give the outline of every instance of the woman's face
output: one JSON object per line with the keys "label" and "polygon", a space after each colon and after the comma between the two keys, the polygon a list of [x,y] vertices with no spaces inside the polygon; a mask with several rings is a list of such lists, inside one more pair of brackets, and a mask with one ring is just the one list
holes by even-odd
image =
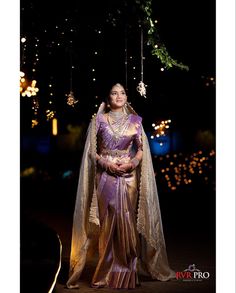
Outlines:
{"label": "woman's face", "polygon": [[119,85],[114,85],[111,90],[110,92],[109,99],[109,103],[111,108],[114,109],[122,108],[125,104],[127,102],[127,98],[125,90],[124,90],[123,86]]}

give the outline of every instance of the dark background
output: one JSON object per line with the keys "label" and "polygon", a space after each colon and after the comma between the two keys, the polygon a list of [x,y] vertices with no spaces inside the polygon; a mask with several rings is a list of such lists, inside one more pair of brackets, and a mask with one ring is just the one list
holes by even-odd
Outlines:
{"label": "dark background", "polygon": [[[147,100],[140,96],[136,90],[140,77],[140,30],[139,26],[140,10],[134,1],[69,1],[58,3],[54,1],[34,1],[21,1],[21,37],[26,36],[26,50],[21,45],[21,69],[28,75],[29,79],[36,79],[39,88],[40,112],[41,128],[44,124],[45,119],[43,111],[47,110],[50,98],[48,85],[52,84],[53,90],[52,107],[60,121],[60,128],[62,132],[66,124],[72,121],[76,123],[87,121],[96,110],[95,105],[105,99],[112,83],[118,81],[125,83],[125,40],[127,40],[128,60],[128,87],[129,100],[144,119],[147,130],[152,121],[168,115],[175,119],[175,126],[183,130],[187,129],[192,132],[197,128],[215,130],[215,87],[212,82],[207,86],[208,78],[213,77],[215,83],[215,2],[201,0],[196,2],[182,1],[153,1],[153,18],[158,20],[157,26],[161,40],[166,46],[170,56],[190,67],[189,71],[181,70],[175,67],[163,72],[159,70],[163,66],[157,57],[151,55],[151,50],[147,44],[147,34],[144,30],[144,82],[147,86]],[[74,110],[67,105],[65,94],[69,94],[72,77],[72,87],[75,97],[79,102]],[[27,117],[25,104],[21,111],[22,127],[25,131],[32,122]],[[35,61],[37,52],[39,61]],[[31,72],[33,68],[37,68],[35,72]]]}
{"label": "dark background", "polygon": [[[175,67],[168,69],[154,56],[146,42],[148,33],[144,31],[144,82],[147,86],[147,98],[141,97],[136,90],[140,77],[140,21],[143,17],[138,6],[132,1],[39,1],[21,1],[21,38],[26,36],[26,42],[21,44],[21,68],[29,80],[37,79],[39,108],[36,116],[32,110],[33,102],[32,97],[21,97],[20,108],[21,164],[21,216],[30,223],[36,220],[53,229],[62,239],[64,264],[61,277],[63,282],[66,278],[70,247],[71,228],[80,162],[86,130],[91,117],[97,110],[97,105],[106,98],[111,84],[115,82],[125,83],[125,41],[127,41],[128,59],[128,77],[127,81],[128,97],[131,104],[143,119],[144,128],[150,138],[153,122],[171,119],[169,137],[177,137],[177,144],[166,153],[153,153],[153,160],[160,200],[164,229],[171,262],[176,269],[183,270],[194,262],[214,273],[215,265],[215,121],[215,1],[152,1],[153,19],[158,19],[158,30],[161,41],[165,44],[170,56],[189,67],[189,72]],[[174,168],[188,158],[189,162],[195,158],[207,157],[209,164],[202,168],[203,173],[199,173],[199,168],[191,178],[191,184],[182,183],[175,189],[169,188],[162,170],[174,164],[169,174],[174,178]],[[47,120],[46,113],[48,109],[53,112],[58,121],[58,136],[51,135],[51,119]],[[73,107],[67,105],[67,96],[72,89],[75,97],[79,102]],[[22,239],[28,235],[28,230],[21,228]],[[37,119],[38,125],[31,127],[31,119]],[[180,171],[189,175],[189,164],[186,170]],[[182,256],[177,256],[176,251]]]}

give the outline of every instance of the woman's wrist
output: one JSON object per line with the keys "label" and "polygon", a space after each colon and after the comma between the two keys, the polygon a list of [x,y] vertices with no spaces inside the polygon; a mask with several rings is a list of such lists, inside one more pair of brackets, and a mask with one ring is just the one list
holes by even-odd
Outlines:
{"label": "woman's wrist", "polygon": [[140,161],[135,157],[131,159],[132,170],[133,169],[134,169],[139,165]]}
{"label": "woman's wrist", "polygon": [[100,166],[104,169],[107,170],[107,166],[106,161],[103,157],[100,156],[97,161]]}

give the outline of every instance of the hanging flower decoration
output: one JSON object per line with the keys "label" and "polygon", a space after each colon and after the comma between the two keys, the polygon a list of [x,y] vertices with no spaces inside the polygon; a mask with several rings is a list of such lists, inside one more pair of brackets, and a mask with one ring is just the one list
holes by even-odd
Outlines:
{"label": "hanging flower decoration", "polygon": [[71,90],[67,97],[67,104],[70,106],[74,107],[75,104],[78,103],[78,100],[76,100],[72,91]]}
{"label": "hanging flower decoration", "polygon": [[143,81],[140,81],[136,89],[137,89],[137,90],[140,94],[142,96],[145,98],[146,98],[146,89],[147,85],[145,85]]}
{"label": "hanging flower decoration", "polygon": [[153,21],[152,0],[147,0],[143,1],[139,0],[135,0],[136,4],[139,6],[142,11],[143,15],[143,27],[145,30],[147,34],[147,43],[151,48],[151,53],[153,56],[157,56],[157,57],[160,61],[166,68],[167,69],[169,69],[174,66],[179,68],[183,70],[189,70],[189,67],[178,61],[172,58],[169,54],[165,45],[161,42],[157,27],[156,25],[158,21],[157,20]]}

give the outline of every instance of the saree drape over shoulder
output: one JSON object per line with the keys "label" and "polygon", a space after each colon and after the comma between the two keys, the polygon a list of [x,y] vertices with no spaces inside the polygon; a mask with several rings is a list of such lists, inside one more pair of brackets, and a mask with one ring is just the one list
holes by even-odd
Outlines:
{"label": "saree drape over shoulder", "polygon": [[[142,118],[128,107],[126,109],[127,117],[119,139],[114,139],[113,133],[103,113],[104,105],[102,104],[99,109],[98,114],[92,119],[88,128],[84,151],[81,163],[73,223],[70,263],[70,276],[67,284],[68,288],[78,287],[80,276],[85,265],[87,256],[92,250],[93,245],[98,239],[99,259],[91,283],[92,287],[133,288],[138,284],[138,273],[141,269],[150,274],[153,279],[164,281],[175,278],[175,273],[169,266],[167,257],[157,190],[151,155],[147,138],[142,126]],[[112,162],[129,162],[135,155],[138,150],[143,150],[143,156],[139,165],[136,169],[121,176],[116,176],[96,166],[96,153]]]}

